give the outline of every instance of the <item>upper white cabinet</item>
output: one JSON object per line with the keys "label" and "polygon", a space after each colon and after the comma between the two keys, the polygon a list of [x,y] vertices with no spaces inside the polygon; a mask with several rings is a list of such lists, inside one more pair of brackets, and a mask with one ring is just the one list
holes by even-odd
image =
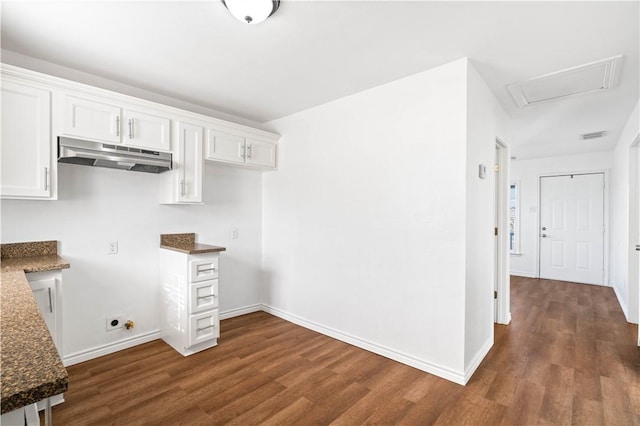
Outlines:
{"label": "upper white cabinet", "polygon": [[179,121],[175,123],[176,133],[173,154],[173,170],[164,173],[164,185],[162,202],[166,204],[202,203],[203,147],[204,127]]}
{"label": "upper white cabinet", "polygon": [[54,199],[56,195],[52,187],[52,155],[51,114],[51,102],[52,94],[50,90],[7,80],[3,78],[1,93],[2,100],[1,137],[1,180],[0,193],[3,198],[19,198]]}
{"label": "upper white cabinet", "polygon": [[64,99],[63,128],[63,134],[67,136],[88,139],[117,144],[121,142],[121,108],[110,104],[81,98],[74,96],[67,95]]}
{"label": "upper white cabinet", "polygon": [[245,162],[245,138],[241,136],[231,134],[210,129],[208,129],[207,134],[206,157],[207,160],[215,160],[241,164]]}
{"label": "upper white cabinet", "polygon": [[237,134],[220,131],[216,129],[208,129],[207,134],[206,150],[205,159],[215,161],[220,161],[229,163],[242,164],[271,168],[276,168],[276,143],[272,141],[263,140],[241,134],[240,132]]}
{"label": "upper white cabinet", "polygon": [[276,144],[271,142],[264,141],[251,138],[247,138],[245,142],[246,156],[246,163],[252,165],[264,167],[269,167],[276,168]]}
{"label": "upper white cabinet", "polygon": [[170,126],[170,119],[164,116],[140,111],[93,99],[88,99],[73,95],[66,95],[64,99],[64,108],[62,134],[66,136],[81,138],[101,142],[127,145],[145,149],[165,151],[171,151]]}
{"label": "upper white cabinet", "polygon": [[57,200],[58,137],[62,136],[155,151],[171,152],[173,156],[173,170],[162,174],[162,201],[168,203],[187,203],[196,204],[202,202],[203,160],[275,170],[277,163],[277,147],[279,135],[262,130],[175,108],[1,63],[1,98],[0,198],[43,200]]}
{"label": "upper white cabinet", "polygon": [[126,127],[123,137],[123,144],[154,150],[171,151],[170,123],[170,119],[166,117],[142,112],[129,109],[125,109],[123,113],[124,118],[123,123]]}

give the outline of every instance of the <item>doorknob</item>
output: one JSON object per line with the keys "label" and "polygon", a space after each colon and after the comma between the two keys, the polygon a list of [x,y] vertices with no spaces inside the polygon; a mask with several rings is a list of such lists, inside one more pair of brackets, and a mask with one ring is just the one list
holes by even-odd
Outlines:
{"label": "doorknob", "polygon": [[546,234],[541,234],[542,239],[543,238],[547,238],[549,236]]}

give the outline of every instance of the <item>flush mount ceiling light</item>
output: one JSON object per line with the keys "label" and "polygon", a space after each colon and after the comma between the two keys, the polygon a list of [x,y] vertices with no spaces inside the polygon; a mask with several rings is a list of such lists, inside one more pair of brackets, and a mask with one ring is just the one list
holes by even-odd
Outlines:
{"label": "flush mount ceiling light", "polygon": [[564,98],[581,94],[608,90],[615,86],[623,55],[613,57],[575,67],[548,74],[525,81],[507,85],[507,89],[512,96],[519,108],[535,104]]}
{"label": "flush mount ceiling light", "polygon": [[238,20],[244,23],[253,25],[262,22],[275,13],[279,7],[280,0],[222,0],[222,2],[232,15]]}

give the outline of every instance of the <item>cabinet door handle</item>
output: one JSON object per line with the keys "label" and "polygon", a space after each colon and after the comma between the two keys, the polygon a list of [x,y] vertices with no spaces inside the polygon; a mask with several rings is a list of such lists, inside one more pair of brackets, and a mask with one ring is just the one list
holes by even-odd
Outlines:
{"label": "cabinet door handle", "polygon": [[130,118],[128,121],[129,133],[129,137],[131,140],[134,136],[134,130],[133,123],[133,119]]}
{"label": "cabinet door handle", "polygon": [[180,181],[180,195],[183,196],[185,195],[185,181],[186,180],[182,179]]}
{"label": "cabinet door handle", "polygon": [[52,298],[52,294],[51,289],[49,286],[48,291],[49,303],[50,313],[53,313]]}
{"label": "cabinet door handle", "polygon": [[120,115],[116,116],[116,136],[120,136]]}
{"label": "cabinet door handle", "polygon": [[248,145],[247,150],[248,152],[247,157],[248,159],[252,159],[252,145]]}
{"label": "cabinet door handle", "polygon": [[48,167],[44,167],[44,189],[46,192],[49,188],[49,174]]}
{"label": "cabinet door handle", "polygon": [[212,328],[216,327],[215,326],[215,324],[210,325],[205,327],[197,328],[196,331],[201,331],[206,330]]}
{"label": "cabinet door handle", "polygon": [[207,295],[205,296],[198,296],[198,300],[211,298],[216,296],[214,295]]}

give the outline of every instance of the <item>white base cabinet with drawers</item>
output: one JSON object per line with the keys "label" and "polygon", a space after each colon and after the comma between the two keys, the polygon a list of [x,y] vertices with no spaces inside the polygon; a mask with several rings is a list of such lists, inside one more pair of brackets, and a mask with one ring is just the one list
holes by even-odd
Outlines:
{"label": "white base cabinet with drawers", "polygon": [[163,340],[184,356],[190,355],[199,351],[216,346],[220,333],[218,302],[218,277],[219,253],[189,254],[160,248],[160,258],[162,305],[162,322],[161,335]]}

